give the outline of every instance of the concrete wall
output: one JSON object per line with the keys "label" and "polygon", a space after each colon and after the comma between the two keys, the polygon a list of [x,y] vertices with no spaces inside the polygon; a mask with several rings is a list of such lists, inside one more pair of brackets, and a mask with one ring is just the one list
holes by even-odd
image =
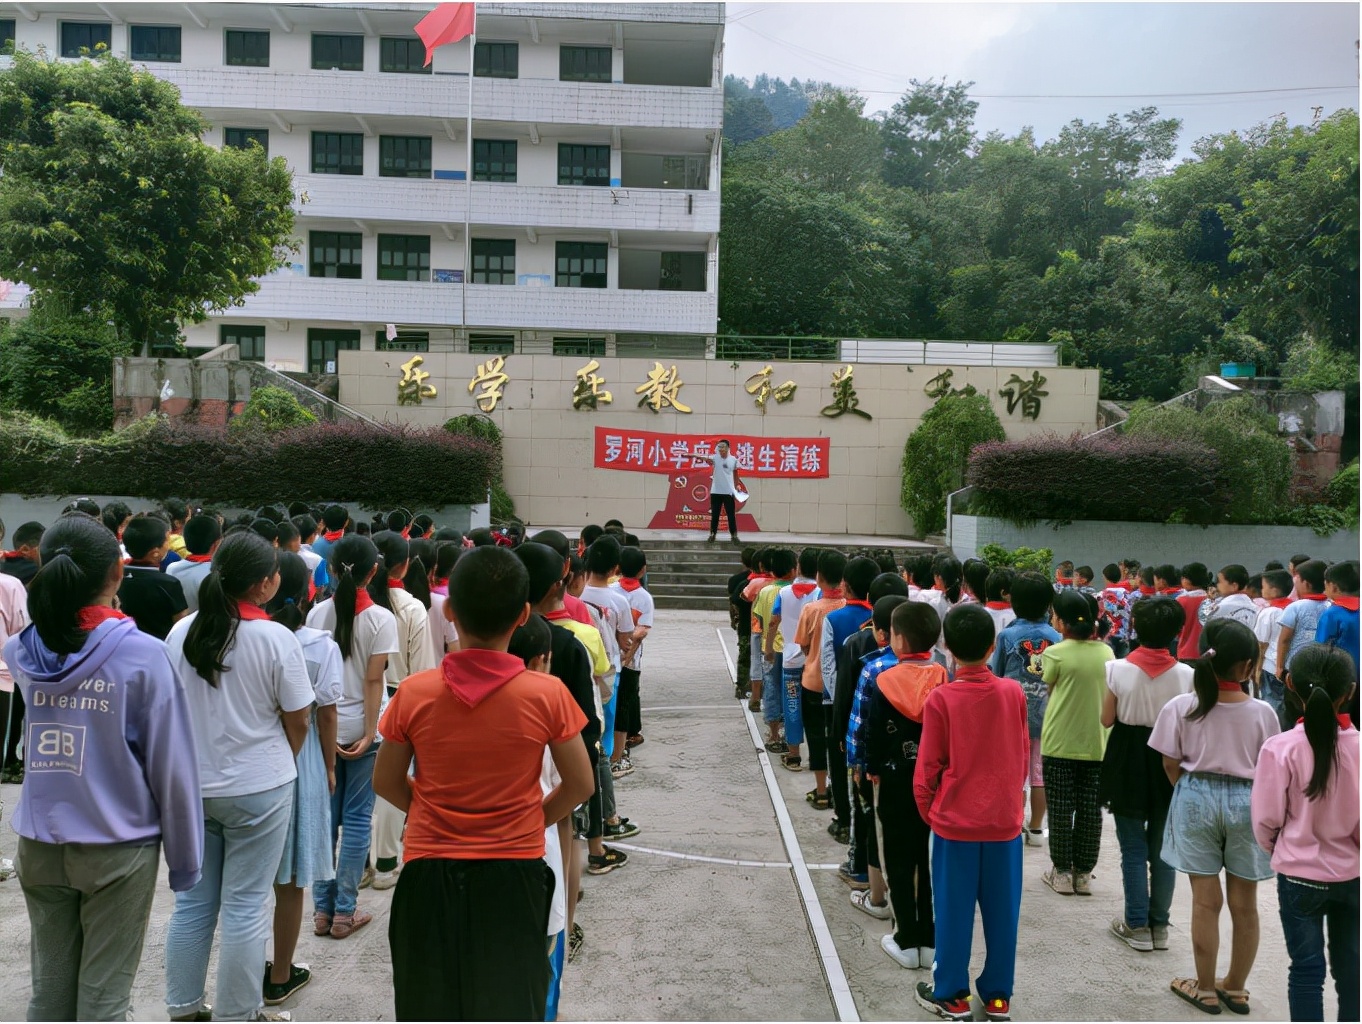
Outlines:
{"label": "concrete wall", "polygon": [[[792,402],[778,406],[772,400],[764,417],[744,389],[745,382],[767,364],[683,360],[675,365],[684,384],[679,397],[694,413],[638,409],[635,390],[653,367],[653,360],[604,358],[597,361],[615,401],[596,412],[572,410],[574,373],[587,362],[586,357],[506,356],[505,371],[512,378],[491,417],[505,433],[506,484],[521,516],[534,525],[576,526],[613,517],[642,526],[665,504],[668,476],[593,469],[593,427],[689,434],[831,438],[831,477],[818,480],[758,480],[746,508],[766,531],[911,535],[913,526],[899,505],[903,443],[933,403],[923,392],[930,380],[949,367],[855,364],[854,380],[861,408],[874,417],[868,421],[849,414],[832,420],[819,412],[832,401],[831,376],[840,363],[773,363],[773,384],[794,380],[799,388]],[[485,356],[430,353],[424,365],[440,394],[418,406],[397,406],[396,391],[406,353],[344,352],[340,358],[340,402],[376,419],[436,425],[455,415],[478,411],[467,385]],[[998,391],[1015,371],[1029,381],[1032,371],[988,366],[955,366],[951,383],[958,388],[970,384],[990,397],[1011,439],[1048,431],[1064,434],[1095,429],[1098,376],[1094,369],[1046,368],[1047,392],[1038,421],[1023,420],[1020,406],[1010,415]]]}
{"label": "concrete wall", "polygon": [[1102,566],[1129,557],[1148,565],[1166,562],[1179,566],[1196,560],[1214,569],[1229,564],[1243,564],[1254,572],[1269,560],[1287,561],[1295,553],[1333,561],[1359,557],[1359,532],[1355,529],[1321,537],[1305,527],[1224,525],[1211,527],[1184,525],[1088,521],[1055,528],[1042,523],[1029,527],[1018,527],[1000,519],[956,514],[951,521],[950,546],[959,559],[976,556],[980,548],[991,542],[1009,549],[1020,547],[1052,548],[1056,562],[1066,559],[1100,570]]}

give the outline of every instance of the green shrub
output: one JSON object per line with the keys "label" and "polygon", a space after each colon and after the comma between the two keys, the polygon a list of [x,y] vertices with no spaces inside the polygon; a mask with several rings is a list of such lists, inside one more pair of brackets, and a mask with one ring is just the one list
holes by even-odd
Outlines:
{"label": "green shrub", "polygon": [[979,557],[988,563],[991,568],[1012,568],[1022,572],[1027,571],[1037,572],[1049,578],[1053,561],[1053,552],[1051,548],[1032,549],[1028,547],[1020,547],[1010,551],[1000,545],[991,543],[982,546],[977,553]]}
{"label": "green shrub", "polygon": [[1327,537],[1341,530],[1357,527],[1359,521],[1355,510],[1352,515],[1326,504],[1312,503],[1298,505],[1289,510],[1284,519],[1285,524],[1307,527],[1319,536]]}
{"label": "green shrub", "polygon": [[86,314],[69,315],[40,307],[0,332],[0,410],[24,412],[54,420],[69,432],[89,435],[109,430],[113,423],[112,359],[131,353],[119,343],[112,328],[100,319]]}
{"label": "green shrub", "polygon": [[1356,459],[1340,469],[1327,486],[1325,493],[1325,501],[1327,505],[1345,513],[1355,525],[1359,519],[1359,464]]}
{"label": "green shrub", "polygon": [[987,397],[979,394],[953,394],[942,397],[924,416],[920,424],[907,439],[902,460],[901,506],[912,519],[918,535],[940,533],[946,525],[946,496],[963,486],[971,450],[977,445],[991,441],[1002,441],[1005,437],[1002,426]]}
{"label": "green shrub", "polygon": [[317,423],[317,417],[304,407],[293,394],[282,388],[267,386],[253,390],[241,413],[230,421],[229,428],[235,431],[263,430],[269,433]]}
{"label": "green shrub", "polygon": [[1305,336],[1291,344],[1280,371],[1283,390],[1315,393],[1323,391],[1345,389],[1357,384],[1359,377],[1359,364],[1356,356]]}
{"label": "green shrub", "polygon": [[[499,453],[502,449],[502,433],[496,423],[486,416],[479,414],[463,414],[449,419],[442,428],[453,434],[472,437],[495,446]],[[516,515],[514,501],[505,487],[500,472],[490,483],[490,519],[498,524],[510,521]]]}

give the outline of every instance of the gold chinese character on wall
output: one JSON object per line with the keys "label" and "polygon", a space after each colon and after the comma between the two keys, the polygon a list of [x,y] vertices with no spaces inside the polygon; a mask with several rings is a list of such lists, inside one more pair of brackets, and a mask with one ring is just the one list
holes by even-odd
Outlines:
{"label": "gold chinese character on wall", "polygon": [[478,387],[482,389],[474,400],[483,413],[491,413],[503,396],[504,387],[510,380],[509,375],[504,372],[505,359],[499,355],[478,365],[475,375],[470,381],[467,390],[471,395]]}
{"label": "gold chinese character on wall", "polygon": [[953,369],[947,368],[927,382],[924,391],[927,397],[935,401],[947,396],[972,395],[978,393],[972,384],[961,388],[953,387],[951,382],[954,374]]}
{"label": "gold chinese character on wall", "polygon": [[423,400],[437,398],[437,390],[434,385],[426,383],[432,374],[420,369],[425,359],[420,355],[415,355],[401,366],[402,376],[397,385],[398,405],[420,405]]}
{"label": "gold chinese character on wall", "polygon": [[655,362],[655,367],[648,373],[645,382],[635,389],[635,393],[643,396],[638,403],[639,408],[646,405],[656,413],[669,406],[683,413],[691,413],[692,409],[679,401],[679,391],[685,384],[679,377],[675,363],[668,370],[659,362]]}
{"label": "gold chinese character on wall", "polygon": [[755,405],[765,414],[768,401],[774,397],[778,405],[792,400],[798,386],[792,381],[788,380],[782,384],[773,386],[771,382],[773,367],[768,364],[762,370],[748,378],[744,389],[754,397]]}
{"label": "gold chinese character on wall", "polygon": [[999,389],[999,394],[1007,400],[1007,413],[1011,415],[1020,403],[1023,418],[1037,420],[1041,410],[1041,399],[1048,396],[1048,391],[1042,390],[1048,380],[1037,371],[1033,371],[1032,379],[1028,381],[1013,373],[1003,388]]}
{"label": "gold chinese character on wall", "polygon": [[573,408],[578,411],[584,408],[595,411],[599,404],[610,404],[614,401],[611,392],[602,388],[607,381],[596,372],[601,368],[599,362],[593,358],[590,362],[576,371],[576,381],[573,393]]}
{"label": "gold chinese character on wall", "polygon": [[834,418],[850,413],[868,420],[873,418],[869,413],[859,408],[859,399],[855,391],[853,378],[854,368],[849,364],[842,369],[834,371],[832,378],[833,402],[821,410],[822,415]]}

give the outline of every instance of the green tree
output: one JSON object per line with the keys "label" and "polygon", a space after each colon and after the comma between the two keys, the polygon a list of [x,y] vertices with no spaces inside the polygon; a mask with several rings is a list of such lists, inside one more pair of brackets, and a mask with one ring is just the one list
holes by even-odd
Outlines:
{"label": "green tree", "polygon": [[242,411],[229,422],[229,429],[237,431],[260,430],[270,433],[316,423],[317,417],[304,407],[293,394],[282,388],[268,386],[253,389]]}
{"label": "green tree", "polygon": [[923,417],[919,425],[907,439],[902,460],[901,506],[911,518],[918,535],[940,533],[946,527],[946,497],[964,486],[970,451],[984,442],[1005,440],[1004,430],[987,396],[970,392],[943,396]]}
{"label": "green tree", "polygon": [[821,191],[845,194],[858,190],[879,175],[883,159],[882,143],[876,125],[863,116],[865,99],[849,90],[827,90],[816,99],[805,116],[793,127],[769,137],[782,170],[800,182]]}
{"label": "green tree", "polygon": [[268,159],[260,148],[216,150],[200,141],[207,124],[197,113],[182,106],[175,87],[112,56],[64,63],[20,52],[0,80],[0,276],[30,284],[39,300],[51,300],[69,310],[88,310],[110,320],[125,351],[177,341],[180,326],[237,304],[259,287],[253,279],[281,267],[292,247],[292,176],[282,158]]}
{"label": "green tree", "polygon": [[958,81],[948,86],[945,81],[911,79],[909,88],[884,120],[882,128],[885,151],[884,180],[891,185],[929,191],[937,191],[955,185],[969,162],[970,151],[975,141],[974,119],[979,103],[968,98],[968,91],[975,83]]}
{"label": "green tree", "polygon": [[77,434],[92,434],[110,429],[113,423],[112,360],[126,353],[110,325],[87,313],[65,314],[57,308],[39,303],[29,315],[0,330],[0,409],[26,412],[56,420],[67,430]]}
{"label": "green tree", "polygon": [[738,99],[726,97],[725,104],[723,135],[727,141],[736,144],[752,141],[775,132],[774,120],[769,109],[763,100],[757,97]]}

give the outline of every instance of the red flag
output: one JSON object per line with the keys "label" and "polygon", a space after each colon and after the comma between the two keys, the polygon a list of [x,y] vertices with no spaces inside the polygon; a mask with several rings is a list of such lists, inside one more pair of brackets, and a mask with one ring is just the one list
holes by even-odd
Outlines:
{"label": "red flag", "polygon": [[456,42],[472,34],[475,30],[475,3],[440,3],[415,26],[415,31],[426,47],[426,58],[424,66],[429,66],[433,58],[434,50],[438,47]]}

